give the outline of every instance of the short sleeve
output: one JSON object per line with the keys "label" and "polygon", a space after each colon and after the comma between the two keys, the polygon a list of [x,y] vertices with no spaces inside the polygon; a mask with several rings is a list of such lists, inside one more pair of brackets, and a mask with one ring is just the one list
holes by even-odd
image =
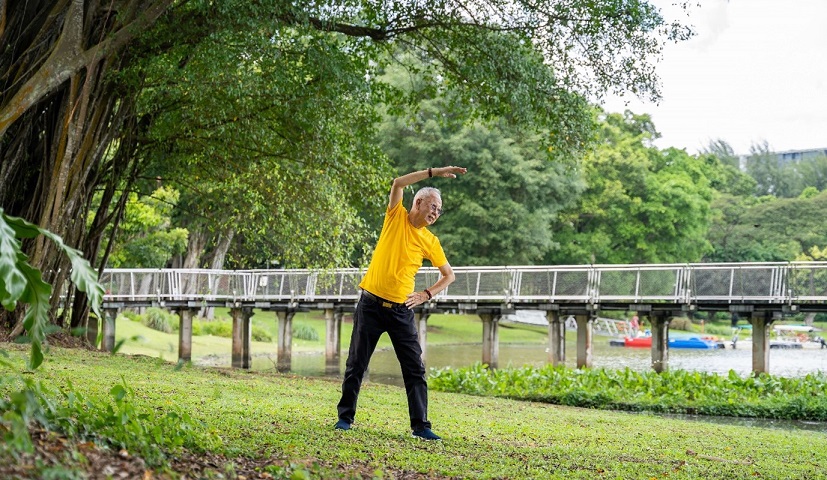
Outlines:
{"label": "short sleeve", "polygon": [[426,256],[435,268],[439,268],[443,266],[448,263],[448,261],[440,242],[438,238],[434,236],[433,241]]}

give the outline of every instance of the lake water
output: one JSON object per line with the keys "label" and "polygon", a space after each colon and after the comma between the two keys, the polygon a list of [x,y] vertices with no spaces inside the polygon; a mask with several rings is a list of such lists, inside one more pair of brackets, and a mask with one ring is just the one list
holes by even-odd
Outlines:
{"label": "lake water", "polygon": [[[743,348],[707,350],[687,349],[669,349],[669,369],[710,372],[726,374],[731,370],[742,376],[748,376],[752,370],[752,353],[750,344],[744,344]],[[827,372],[827,349],[804,349],[798,350],[770,349],[769,373],[780,376],[797,377],[821,371]],[[609,337],[596,336],[594,341],[593,352],[593,367],[617,369],[628,368],[638,371],[651,370],[651,351],[647,348],[629,348],[609,346]],[[482,360],[482,344],[462,344],[458,345],[428,345],[426,362],[427,368],[460,367],[469,366]],[[547,346],[543,344],[499,344],[499,367],[503,368],[527,365],[540,366],[546,364],[548,359]],[[401,373],[393,349],[378,350],[372,358],[367,381],[401,385]],[[326,372],[323,353],[309,354],[293,354],[292,359],[292,373],[308,376],[341,376],[346,358],[346,350],[342,355],[339,374]],[[275,355],[253,357],[253,370],[275,369]],[[576,346],[574,342],[566,342],[566,367],[576,368]]]}

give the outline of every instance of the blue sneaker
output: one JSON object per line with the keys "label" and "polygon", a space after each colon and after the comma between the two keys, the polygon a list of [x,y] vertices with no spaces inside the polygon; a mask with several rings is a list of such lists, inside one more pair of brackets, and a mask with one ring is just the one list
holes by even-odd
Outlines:
{"label": "blue sneaker", "polygon": [[342,430],[346,431],[351,429],[351,424],[343,420],[338,420],[334,427],[335,430]]}
{"label": "blue sneaker", "polygon": [[424,428],[426,429],[412,431],[412,434],[414,437],[426,440],[438,441],[442,438],[437,435],[429,428]]}

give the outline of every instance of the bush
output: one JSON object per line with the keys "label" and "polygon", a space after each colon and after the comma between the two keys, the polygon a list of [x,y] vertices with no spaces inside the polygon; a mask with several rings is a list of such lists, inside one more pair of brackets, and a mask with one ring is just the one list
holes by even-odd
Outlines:
{"label": "bush", "polygon": [[[194,321],[192,325],[199,324],[199,330],[201,335],[211,335],[219,337],[228,338],[232,338],[232,325],[230,321],[203,321]],[[195,332],[195,327],[193,329]]]}
{"label": "bush", "polygon": [[713,335],[724,336],[731,336],[733,333],[733,328],[728,325],[714,325],[706,324],[705,327],[705,333]]}
{"label": "bush", "polygon": [[510,368],[493,370],[482,364],[478,363],[470,367],[457,369],[431,369],[428,385],[435,390],[484,396],[490,396],[584,407],[620,410],[648,411],[664,413],[685,413],[739,417],[758,417],[816,421],[827,421],[827,375],[820,373],[800,378],[775,377],[764,373],[754,376],[741,377],[731,370],[728,375],[672,370],[661,373],[603,369],[573,370],[560,366]]}
{"label": "bush", "polygon": [[177,453],[183,448],[215,448],[222,440],[213,432],[206,433],[203,422],[192,418],[186,411],[179,411],[172,407],[160,411],[139,409],[134,402],[136,395],[133,389],[124,383],[116,385],[109,390],[110,399],[86,397],[74,389],[71,383],[60,393],[48,389],[39,382],[29,378],[1,376],[0,385],[22,384],[22,388],[12,392],[6,397],[0,397],[0,410],[3,414],[0,426],[4,432],[0,451],[34,454],[34,446],[29,432],[32,426],[60,432],[70,438],[81,439],[90,439],[117,450],[123,449],[140,456],[151,466],[160,466],[166,464],[168,453]]}
{"label": "bush", "polygon": [[141,322],[141,315],[131,310],[125,310],[121,312],[118,313],[122,316],[123,316],[128,319],[135,322]]}
{"label": "bush", "polygon": [[670,321],[669,328],[671,329],[689,331],[693,331],[692,322],[689,318],[684,317],[675,317]]}
{"label": "bush", "polygon": [[268,342],[273,342],[273,337],[268,331],[261,327],[253,325],[251,335],[253,341]]}
{"label": "bush", "polygon": [[178,315],[170,313],[162,309],[153,307],[147,309],[145,314],[141,316],[141,323],[149,328],[166,333],[171,333],[177,329],[179,321]]}
{"label": "bush", "polygon": [[[205,335],[210,335],[225,338],[232,338],[232,321],[212,320],[194,320],[192,324],[192,332],[194,336]],[[273,342],[272,336],[269,332],[262,328],[257,326],[252,326],[251,339],[255,341],[268,342]]]}
{"label": "bush", "polygon": [[313,341],[319,341],[319,336],[316,330],[310,326],[305,324],[298,323],[293,325],[292,330],[292,336],[299,339]]}

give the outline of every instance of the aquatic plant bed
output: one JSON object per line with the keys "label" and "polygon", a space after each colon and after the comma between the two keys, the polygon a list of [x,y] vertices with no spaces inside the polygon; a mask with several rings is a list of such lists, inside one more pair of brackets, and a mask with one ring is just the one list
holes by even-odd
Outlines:
{"label": "aquatic plant bed", "polygon": [[652,371],[640,372],[628,369],[617,370],[601,369],[572,369],[548,365],[540,367],[529,366],[494,370],[478,363],[470,367],[453,369],[447,368],[432,371],[429,382],[433,389],[449,392],[543,402],[552,404],[616,410],[763,418],[778,419],[827,421],[827,376],[821,373],[795,378],[786,378],[764,374],[742,377],[732,371],[726,376],[713,373],[674,370],[658,373]]}

